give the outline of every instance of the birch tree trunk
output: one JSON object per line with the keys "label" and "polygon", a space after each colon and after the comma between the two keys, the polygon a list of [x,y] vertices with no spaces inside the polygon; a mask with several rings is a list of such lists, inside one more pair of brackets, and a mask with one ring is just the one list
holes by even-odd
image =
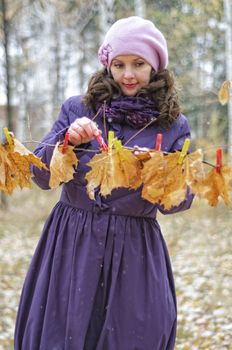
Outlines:
{"label": "birch tree trunk", "polygon": [[115,1],[113,0],[100,0],[99,2],[100,22],[100,31],[101,41],[103,40],[106,33],[110,26],[114,23],[115,19],[115,13],[114,9],[115,5]]}
{"label": "birch tree trunk", "polygon": [[6,118],[7,126],[10,131],[13,131],[13,122],[12,103],[11,82],[11,66],[9,50],[9,40],[10,32],[9,34],[10,28],[9,21],[7,18],[7,4],[5,0],[1,0],[2,23],[2,28],[3,42],[5,61],[5,87],[7,100],[6,111]]}
{"label": "birch tree trunk", "polygon": [[135,14],[136,15],[144,18],[146,15],[146,8],[145,1],[143,0],[134,0]]}
{"label": "birch tree trunk", "polygon": [[[226,24],[226,79],[231,81],[232,83],[232,4],[231,0],[224,0],[224,9]],[[229,162],[231,162],[232,158],[232,97],[230,94],[230,98],[228,104],[228,150]]]}

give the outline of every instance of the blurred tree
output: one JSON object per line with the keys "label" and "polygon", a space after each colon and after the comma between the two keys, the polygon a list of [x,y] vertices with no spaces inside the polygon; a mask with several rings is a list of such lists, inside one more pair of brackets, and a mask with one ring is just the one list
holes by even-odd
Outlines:
{"label": "blurred tree", "polygon": [[169,68],[177,78],[182,89],[181,93],[184,111],[190,119],[194,136],[198,138],[210,138],[210,132],[211,126],[215,128],[215,123],[211,125],[212,116],[217,112],[217,120],[218,134],[220,141],[224,141],[225,134],[227,129],[227,123],[223,117],[224,107],[220,106],[217,99],[217,92],[221,81],[224,77],[224,34],[222,25],[223,19],[223,6],[220,0],[186,0],[178,1],[169,2],[160,1],[152,5],[147,5],[147,14],[153,21],[164,33],[168,40],[170,61]]}
{"label": "blurred tree", "polygon": [[[12,78],[11,71],[10,48],[10,27],[11,21],[14,17],[15,13],[14,12],[10,14],[9,11],[7,0],[1,0],[1,8],[0,6],[1,14],[1,26],[0,24],[1,35],[4,52],[4,72],[5,70],[4,79],[4,84],[6,93],[7,101],[6,107],[7,125],[9,129],[9,130],[13,130],[13,122],[12,105],[11,76]],[[13,5],[12,3],[11,6]]]}
{"label": "blurred tree", "polygon": [[[232,83],[232,2],[229,0],[224,0],[224,8],[226,27],[226,79],[231,81],[231,85]],[[232,97],[231,95],[228,104],[228,123],[229,127],[228,128],[228,150],[230,162],[232,159]]]}
{"label": "blurred tree", "polygon": [[[228,121],[223,115],[226,111],[226,107],[220,106],[217,100],[217,91],[225,76],[225,49],[223,3],[219,0],[175,0],[171,1],[133,0],[89,0],[84,2],[80,0],[23,0],[19,3],[15,0],[1,0],[1,15],[4,1],[11,10],[10,16],[6,17],[8,29],[8,40],[11,44],[10,54],[11,79],[11,99],[16,98],[20,101],[21,109],[21,114],[25,121],[26,114],[30,115],[33,135],[38,138],[51,123],[64,99],[72,94],[84,92],[90,74],[100,67],[97,58],[97,51],[105,32],[110,24],[119,18],[137,14],[141,15],[146,10],[146,17],[152,20],[164,33],[168,40],[170,60],[169,67],[177,77],[182,90],[183,111],[189,116],[194,136],[215,141],[215,134],[222,140],[226,137]],[[3,16],[1,16],[1,33],[3,33]],[[14,7],[22,10],[13,11]],[[213,132],[216,127],[217,133]]]}
{"label": "blurred tree", "polygon": [[140,16],[145,18],[146,16],[146,5],[144,0],[134,0],[135,15]]}

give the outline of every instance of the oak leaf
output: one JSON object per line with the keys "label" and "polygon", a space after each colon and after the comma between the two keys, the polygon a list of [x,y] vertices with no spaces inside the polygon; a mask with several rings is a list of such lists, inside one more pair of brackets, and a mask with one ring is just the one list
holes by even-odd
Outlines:
{"label": "oak leaf", "polygon": [[54,188],[58,187],[61,183],[66,183],[73,179],[75,170],[76,166],[77,168],[78,160],[74,151],[74,147],[70,145],[68,145],[66,150],[63,154],[62,151],[63,145],[58,142],[55,147],[53,153],[50,164],[50,177],[49,184],[50,188]]}

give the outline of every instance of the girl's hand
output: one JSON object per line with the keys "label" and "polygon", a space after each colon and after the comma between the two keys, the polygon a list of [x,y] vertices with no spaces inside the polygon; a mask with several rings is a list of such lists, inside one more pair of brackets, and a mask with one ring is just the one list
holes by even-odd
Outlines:
{"label": "girl's hand", "polygon": [[90,119],[86,117],[81,117],[83,118],[76,119],[70,126],[68,130],[69,134],[69,140],[73,145],[77,145],[77,146],[84,143],[87,143],[92,140],[97,136],[101,135],[101,130],[98,129],[96,123],[94,122]]}

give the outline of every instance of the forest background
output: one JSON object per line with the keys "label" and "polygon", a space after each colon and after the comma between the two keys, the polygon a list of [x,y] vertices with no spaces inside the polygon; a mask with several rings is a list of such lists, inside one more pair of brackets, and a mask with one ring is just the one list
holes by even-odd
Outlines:
{"label": "forest background", "polygon": [[[30,140],[39,141],[51,126],[58,114],[62,103],[68,97],[85,92],[88,80],[93,72],[100,68],[97,58],[97,51],[105,33],[111,23],[120,18],[132,15],[139,15],[152,20],[167,38],[169,49],[169,68],[174,74],[179,85],[183,113],[188,117],[192,132],[192,149],[202,148],[206,160],[215,162],[216,149],[220,147],[224,149],[224,161],[231,165],[232,149],[232,99],[223,107],[218,100],[218,92],[223,80],[232,79],[232,0],[165,0],[161,1],[143,0],[84,0],[0,0],[0,130],[7,126],[26,147],[33,149],[36,144]],[[169,246],[177,283],[177,291],[180,311],[177,349],[232,349],[232,302],[228,299],[229,287],[232,281],[231,235],[232,229],[231,209],[226,208],[222,203],[216,208],[211,208],[204,203],[195,201],[192,209],[188,213],[160,219]],[[0,265],[1,279],[0,294],[1,298],[0,315],[0,349],[12,349],[13,328],[19,295],[29,262],[42,228],[42,224],[58,195],[57,191],[45,193],[33,187],[32,191],[16,191],[8,201],[7,208],[0,209],[0,222],[1,258]]]}

